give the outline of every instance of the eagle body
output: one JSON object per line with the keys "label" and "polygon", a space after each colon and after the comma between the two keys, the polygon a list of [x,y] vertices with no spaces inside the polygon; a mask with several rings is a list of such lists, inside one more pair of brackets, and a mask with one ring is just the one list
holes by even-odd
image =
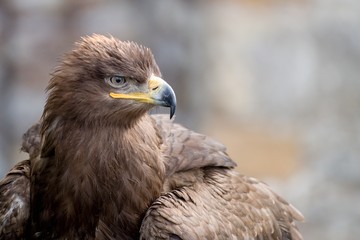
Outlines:
{"label": "eagle body", "polygon": [[170,117],[175,113],[176,99],[172,88],[163,80],[150,50],[131,42],[123,42],[111,37],[94,35],[84,38],[71,52],[66,55],[50,81],[48,89],[48,97],[41,120],[27,131],[24,137],[22,149],[31,157],[15,166],[0,183],[0,239],[302,239],[294,222],[303,220],[302,214],[275,193],[265,184],[256,179],[239,174],[233,169],[236,164],[227,154],[224,146],[211,138],[194,132],[161,115],[149,115],[148,111],[154,106],[170,107]]}

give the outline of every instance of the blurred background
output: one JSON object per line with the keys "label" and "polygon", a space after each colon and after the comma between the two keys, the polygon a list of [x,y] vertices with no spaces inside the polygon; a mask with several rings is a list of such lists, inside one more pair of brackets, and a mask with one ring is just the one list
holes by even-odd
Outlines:
{"label": "blurred background", "polygon": [[212,136],[227,145],[229,153],[238,163],[238,171],[262,179],[299,209],[306,216],[306,222],[299,224],[305,239],[359,239],[360,233],[360,24],[360,2],[356,0],[212,0],[208,1],[164,0],[145,1],[137,0],[118,1],[86,0],[75,1],[51,0],[1,0],[0,5],[0,176],[2,177],[14,163],[27,157],[20,152],[21,136],[41,115],[46,96],[45,89],[51,73],[64,52],[69,51],[81,36],[94,33],[110,34],[120,39],[136,41],[151,48],[164,77],[174,88],[178,98],[178,108],[176,121],[199,132]]}

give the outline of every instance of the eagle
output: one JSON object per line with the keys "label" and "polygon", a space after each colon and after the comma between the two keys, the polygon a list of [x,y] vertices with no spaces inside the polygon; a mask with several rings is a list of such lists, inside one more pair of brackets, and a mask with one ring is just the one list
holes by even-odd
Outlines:
{"label": "eagle", "polygon": [[[268,185],[252,177],[245,176],[234,170],[236,163],[228,156],[225,146],[209,137],[190,130],[172,121],[176,108],[176,96],[170,85],[164,81],[150,49],[133,42],[119,40],[113,37],[94,34],[83,38],[64,57],[54,72],[47,88],[48,95],[40,121],[28,130],[24,137],[22,149],[29,153],[29,158],[15,165],[0,182],[0,239],[283,239],[302,239],[295,222],[304,220],[302,214],[294,207],[270,189]],[[150,115],[149,111],[156,106],[170,107],[170,117],[159,114]]]}

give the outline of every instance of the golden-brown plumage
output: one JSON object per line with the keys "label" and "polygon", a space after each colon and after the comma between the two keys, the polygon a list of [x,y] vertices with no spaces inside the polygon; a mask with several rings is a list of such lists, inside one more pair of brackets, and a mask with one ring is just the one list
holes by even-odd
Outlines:
{"label": "golden-brown plumage", "polygon": [[[172,114],[175,109],[175,97],[170,87],[160,79],[160,72],[149,49],[134,44],[98,35],[94,35],[83,39],[72,52],[68,53],[54,74],[49,86],[49,95],[40,124],[33,126],[24,136],[23,150],[28,151],[31,159],[18,164],[0,183],[0,239],[10,239],[14,237],[48,239],[275,239],[301,239],[294,222],[303,218],[299,212],[258,180],[241,175],[233,170],[235,164],[229,157],[224,146],[208,137],[191,131],[160,115],[148,116],[147,111],[155,105],[170,106]],[[20,205],[16,199],[21,199]]]}

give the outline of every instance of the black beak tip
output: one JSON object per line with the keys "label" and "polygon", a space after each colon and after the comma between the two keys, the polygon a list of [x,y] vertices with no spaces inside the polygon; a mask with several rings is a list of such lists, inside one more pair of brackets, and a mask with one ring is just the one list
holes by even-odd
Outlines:
{"label": "black beak tip", "polygon": [[165,107],[169,107],[170,109],[170,119],[172,119],[175,113],[176,109],[176,97],[175,93],[171,87],[169,86],[171,85],[165,84],[161,90],[161,96],[159,99],[159,100],[158,104]]}
{"label": "black beak tip", "polygon": [[170,108],[170,119],[172,119],[175,113],[176,109],[176,105],[171,105]]}
{"label": "black beak tip", "polygon": [[169,87],[165,89],[164,94],[163,100],[165,104],[163,105],[170,108],[170,118],[171,120],[174,115],[176,110],[176,106],[177,100],[176,102],[176,97],[175,93],[171,87],[169,85]]}

